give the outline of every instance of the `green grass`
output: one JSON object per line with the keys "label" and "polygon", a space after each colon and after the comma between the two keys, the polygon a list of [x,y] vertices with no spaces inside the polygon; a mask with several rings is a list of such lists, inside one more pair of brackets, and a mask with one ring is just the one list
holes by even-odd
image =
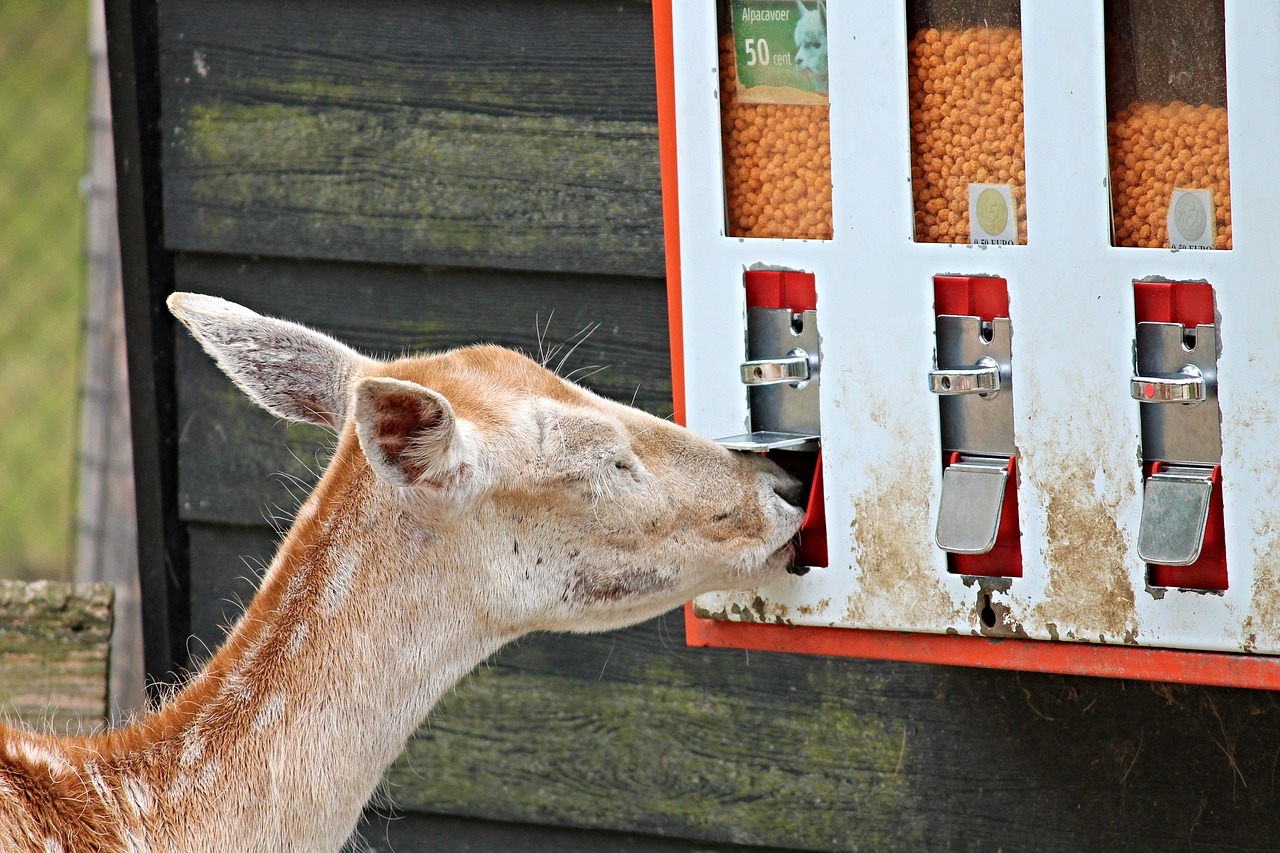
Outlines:
{"label": "green grass", "polygon": [[78,382],[80,374],[80,321],[85,275],[83,248],[84,216],[78,185],[86,169],[88,75],[87,8],[83,0],[0,0],[0,577],[68,578],[71,572],[75,503],[75,449],[78,433]]}

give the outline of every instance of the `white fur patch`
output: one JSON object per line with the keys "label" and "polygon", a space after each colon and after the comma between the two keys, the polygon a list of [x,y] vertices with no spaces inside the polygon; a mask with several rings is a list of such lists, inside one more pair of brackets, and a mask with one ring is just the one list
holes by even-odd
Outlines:
{"label": "white fur patch", "polygon": [[255,692],[252,682],[250,672],[256,664],[258,658],[263,648],[260,641],[250,646],[244,653],[233,669],[226,677],[219,692],[221,698],[227,701],[241,705],[247,705],[251,700]]}
{"label": "white fur patch", "polygon": [[57,839],[51,838],[47,838],[44,845],[44,849],[45,853],[65,853],[65,850],[62,844]]}
{"label": "white fur patch", "polygon": [[287,654],[291,657],[297,657],[302,650],[309,633],[309,625],[305,622],[299,622],[294,627],[291,632],[286,648]]}
{"label": "white fur patch", "polygon": [[284,693],[276,693],[269,697],[255,716],[252,725],[255,732],[264,732],[282,719],[287,697]]}
{"label": "white fur patch", "polygon": [[344,553],[336,558],[329,574],[325,580],[322,601],[322,612],[330,616],[339,609],[349,596],[354,586],[359,560],[357,553]]}
{"label": "white fur patch", "polygon": [[215,760],[210,760],[196,771],[195,784],[198,791],[206,793],[212,790],[215,784],[221,776],[221,766],[219,762]]}
{"label": "white fur patch", "polygon": [[91,785],[97,794],[100,800],[105,803],[111,803],[113,799],[110,789],[97,764],[93,762],[86,763],[85,769]]}
{"label": "white fur patch", "polygon": [[200,760],[204,753],[205,747],[205,741],[195,724],[183,731],[181,738],[182,748],[180,756],[180,764],[185,767],[191,767]]}
{"label": "white fur patch", "polygon": [[42,765],[52,775],[56,777],[64,776],[72,772],[72,768],[69,762],[60,754],[32,742],[20,741],[18,745],[18,751],[21,757],[27,762],[34,765]]}
{"label": "white fur patch", "polygon": [[299,604],[305,585],[309,582],[310,572],[309,568],[303,567],[295,571],[289,578],[281,603],[282,609],[288,611],[295,609]]}
{"label": "white fur patch", "polygon": [[150,787],[135,777],[125,777],[122,784],[126,801],[136,816],[144,817],[152,812],[154,808],[154,799]]}

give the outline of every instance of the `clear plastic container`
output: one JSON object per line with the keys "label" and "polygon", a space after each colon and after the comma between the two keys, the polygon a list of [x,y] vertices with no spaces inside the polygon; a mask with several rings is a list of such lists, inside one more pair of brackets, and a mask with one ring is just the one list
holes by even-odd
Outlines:
{"label": "clear plastic container", "polygon": [[1224,18],[1224,0],[1105,0],[1108,124],[1113,232],[1112,245],[1128,247],[1230,249],[1232,245]]}
{"label": "clear plastic container", "polygon": [[831,239],[833,232],[825,0],[721,0],[719,7],[720,94],[727,234],[737,237]]}
{"label": "clear plastic container", "polygon": [[911,160],[916,242],[1023,244],[1027,241],[1023,112],[1022,49],[1019,0],[915,0],[907,3]]}

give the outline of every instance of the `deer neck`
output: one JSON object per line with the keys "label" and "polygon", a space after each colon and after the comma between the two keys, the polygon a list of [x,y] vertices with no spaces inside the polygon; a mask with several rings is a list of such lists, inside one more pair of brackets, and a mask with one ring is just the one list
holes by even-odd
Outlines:
{"label": "deer neck", "polygon": [[376,489],[373,477],[346,440],[313,497],[307,502],[246,612],[216,656],[168,706],[125,733],[131,756],[151,756],[154,804],[172,812],[172,824],[187,836],[165,839],[181,849],[336,849],[351,831],[382,774],[431,707],[458,680],[513,636],[489,627],[476,592],[462,586],[475,573],[450,564],[439,534],[409,523],[388,489]]}

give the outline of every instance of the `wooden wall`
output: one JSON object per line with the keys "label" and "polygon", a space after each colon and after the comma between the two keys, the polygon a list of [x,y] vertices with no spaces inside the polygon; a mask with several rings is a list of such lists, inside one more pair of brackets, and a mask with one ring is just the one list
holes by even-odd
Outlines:
{"label": "wooden wall", "polygon": [[[162,0],[151,49],[157,50],[164,267],[176,288],[211,293],[314,325],[371,352],[390,353],[486,340],[536,350],[539,327],[555,342],[597,327],[565,369],[610,365],[586,384],[660,414],[670,411],[650,8],[633,0],[395,2],[391,0]],[[370,818],[368,837],[375,849],[692,851],[734,846],[799,850],[943,851],[1260,850],[1280,848],[1280,708],[1272,694],[826,658],[687,649],[680,614],[607,636],[536,636],[505,650],[444,702],[388,775],[401,819]],[[174,338],[177,474],[169,499],[178,520],[166,556],[199,652],[252,592],[253,580],[326,452],[323,432],[281,424],[250,405],[183,334]]]}

